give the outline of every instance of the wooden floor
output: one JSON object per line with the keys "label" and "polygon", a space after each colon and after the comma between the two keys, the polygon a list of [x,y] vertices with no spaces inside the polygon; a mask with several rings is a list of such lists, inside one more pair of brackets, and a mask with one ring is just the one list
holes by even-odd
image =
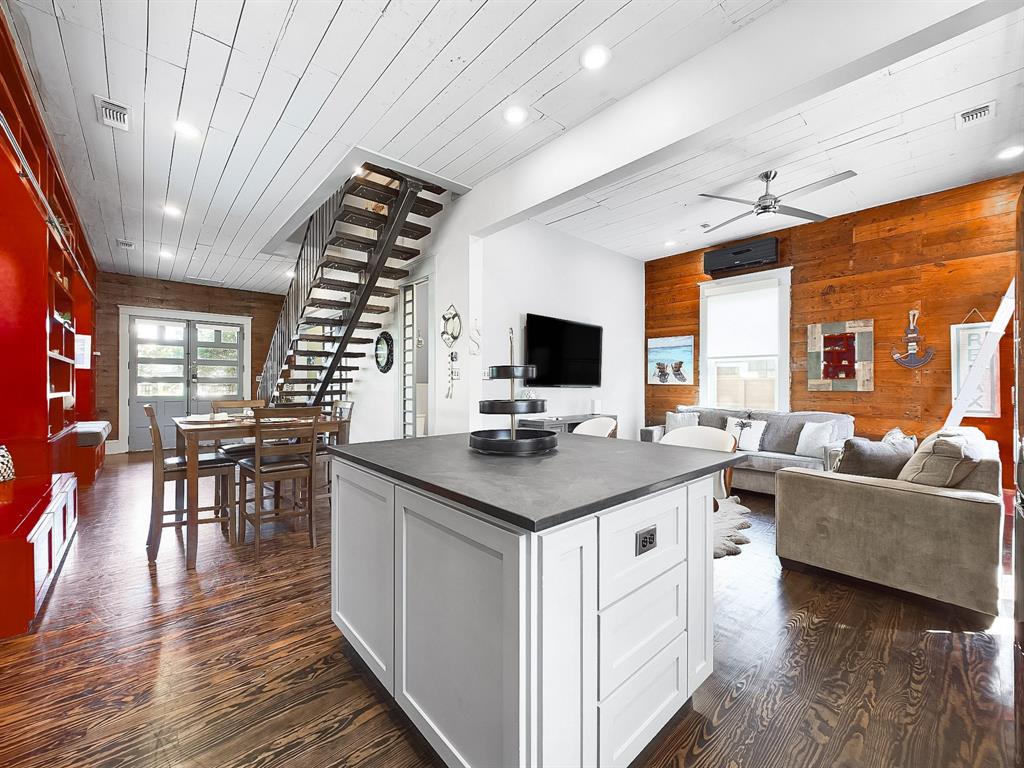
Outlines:
{"label": "wooden floor", "polygon": [[[202,527],[197,573],[184,573],[182,541],[167,530],[156,569],[147,566],[144,545],[149,487],[149,463],[113,456],[99,482],[82,494],[80,531],[37,633],[0,642],[0,767],[211,768],[219,766],[437,766],[430,752],[350,660],[329,617],[329,529],[326,508],[320,513],[321,546],[310,551],[304,531],[281,533],[266,542],[262,564],[253,565],[251,546],[231,549],[214,525]],[[770,498],[748,495],[745,499],[755,510],[751,539],[740,556],[715,561],[716,624],[715,673],[636,764],[677,768],[754,768],[818,766],[920,768],[1013,766],[1013,665],[1010,618],[983,621],[877,590],[812,575],[782,571],[774,555],[774,524]]]}

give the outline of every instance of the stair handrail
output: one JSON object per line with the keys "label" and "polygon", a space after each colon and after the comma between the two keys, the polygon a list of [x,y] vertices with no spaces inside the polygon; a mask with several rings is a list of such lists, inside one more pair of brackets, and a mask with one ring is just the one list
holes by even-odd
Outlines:
{"label": "stair handrail", "polygon": [[273,333],[258,387],[258,397],[269,403],[273,401],[278,380],[287,358],[310,292],[319,269],[324,250],[333,233],[336,216],[342,205],[346,192],[347,183],[334,193],[309,217],[294,268],[294,273]]}

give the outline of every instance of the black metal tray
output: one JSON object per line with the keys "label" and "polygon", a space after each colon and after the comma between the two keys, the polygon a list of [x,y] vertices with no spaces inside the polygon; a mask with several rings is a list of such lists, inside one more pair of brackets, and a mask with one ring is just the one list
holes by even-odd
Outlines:
{"label": "black metal tray", "polygon": [[503,400],[498,399],[494,400],[479,400],[479,412],[483,414],[513,414],[540,413],[546,410],[546,401],[541,399],[531,399]]}
{"label": "black metal tray", "polygon": [[531,379],[536,377],[536,365],[500,365],[498,366],[490,366],[488,370],[488,379]]}
{"label": "black metal tray", "polygon": [[557,433],[550,430],[516,429],[516,440],[511,439],[511,430],[507,429],[477,430],[470,434],[470,447],[480,453],[508,455],[528,456],[546,453],[557,446]]}

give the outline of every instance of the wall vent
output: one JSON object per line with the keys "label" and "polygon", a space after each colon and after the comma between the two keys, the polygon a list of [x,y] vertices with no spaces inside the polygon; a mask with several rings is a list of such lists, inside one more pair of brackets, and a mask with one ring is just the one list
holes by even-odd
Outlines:
{"label": "wall vent", "polygon": [[131,130],[132,111],[130,107],[115,102],[95,94],[97,117],[100,123],[111,128],[127,132]]}
{"label": "wall vent", "polygon": [[989,121],[995,117],[995,102],[994,101],[957,113],[955,117],[956,128],[959,129],[975,125],[980,123]]}
{"label": "wall vent", "polygon": [[126,250],[135,250],[135,243],[129,240],[121,238],[117,238],[115,241],[117,247]]}
{"label": "wall vent", "polygon": [[223,286],[225,280],[219,280],[204,278],[196,276],[186,276],[185,280],[189,282],[202,285],[218,287]]}

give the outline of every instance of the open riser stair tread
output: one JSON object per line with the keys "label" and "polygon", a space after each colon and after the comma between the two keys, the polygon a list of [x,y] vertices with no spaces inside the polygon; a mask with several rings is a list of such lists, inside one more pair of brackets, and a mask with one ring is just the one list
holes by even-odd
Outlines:
{"label": "open riser stair tread", "polygon": [[[403,178],[404,174],[394,170],[383,167],[367,161],[364,161],[360,166],[364,171],[384,177],[392,181],[399,181]],[[436,184],[421,180],[423,190],[436,195],[440,195],[446,192],[446,189]]]}
{"label": "open riser stair tread", "polygon": [[[315,317],[311,318],[302,318],[299,325],[312,326],[335,327],[346,327],[353,324],[351,320],[344,318],[322,318]],[[356,328],[366,330],[375,330],[383,328],[383,324],[381,323],[366,321],[359,321],[354,324]]]}
{"label": "open riser stair tread", "polygon": [[[312,297],[305,302],[308,309],[323,309],[328,310],[343,311],[351,309],[354,305],[351,301],[336,300],[317,297]],[[363,311],[372,314],[382,314],[390,311],[390,307],[384,305],[372,304],[367,304]]]}
{"label": "open riser stair tread", "polygon": [[[368,252],[372,252],[377,243],[376,239],[347,232],[341,232],[334,235],[327,241],[326,246],[343,249],[348,249]],[[388,257],[403,260],[408,260],[420,255],[420,250],[406,246],[395,245]]]}
{"label": "open riser stair tread", "polygon": [[[368,267],[366,261],[343,256],[333,253],[325,253],[320,264],[320,270],[328,269],[353,272],[357,273],[366,271]],[[409,270],[387,266],[383,270],[381,276],[386,279],[395,280],[407,278],[410,274]]]}
{"label": "open riser stair tread", "polygon": [[[387,217],[370,209],[362,208],[346,203],[339,212],[337,218],[337,222],[358,226],[369,229],[382,230],[387,221]],[[407,221],[403,225],[400,231],[400,237],[416,240],[422,238],[431,233],[431,228],[426,226]]]}
{"label": "open riser stair tread", "polygon": [[[347,194],[374,202],[389,205],[397,200],[399,193],[397,188],[376,182],[365,177],[354,177],[346,190]],[[442,203],[420,196],[418,196],[413,203],[411,212],[417,215],[429,218],[440,212],[443,207]]]}
{"label": "open riser stair tread", "polygon": [[[357,282],[333,279],[320,276],[314,282],[314,287],[326,290],[330,290],[352,292],[359,290],[366,286]],[[373,296],[390,298],[398,295],[398,289],[378,285],[373,287],[370,293]]]}

